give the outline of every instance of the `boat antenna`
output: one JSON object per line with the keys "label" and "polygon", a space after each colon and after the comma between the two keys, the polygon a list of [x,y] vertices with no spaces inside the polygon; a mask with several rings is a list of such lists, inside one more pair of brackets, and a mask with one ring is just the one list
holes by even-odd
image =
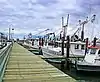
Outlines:
{"label": "boat antenna", "polygon": [[[69,18],[69,13],[67,17],[67,21],[66,28],[67,26],[68,28]],[[67,28],[66,29],[66,35],[67,33]]]}

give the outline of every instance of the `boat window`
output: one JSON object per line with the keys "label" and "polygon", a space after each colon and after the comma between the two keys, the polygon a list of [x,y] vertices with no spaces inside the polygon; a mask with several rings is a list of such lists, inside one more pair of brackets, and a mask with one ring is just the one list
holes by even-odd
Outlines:
{"label": "boat window", "polygon": [[58,47],[58,42],[55,42],[55,47]]}
{"label": "boat window", "polygon": [[100,54],[100,50],[99,49],[98,54]]}
{"label": "boat window", "polygon": [[96,53],[96,49],[91,49],[90,54],[95,54]]}
{"label": "boat window", "polygon": [[79,45],[75,45],[75,49],[79,49]]}
{"label": "boat window", "polygon": [[84,49],[84,45],[81,45],[81,49]]}

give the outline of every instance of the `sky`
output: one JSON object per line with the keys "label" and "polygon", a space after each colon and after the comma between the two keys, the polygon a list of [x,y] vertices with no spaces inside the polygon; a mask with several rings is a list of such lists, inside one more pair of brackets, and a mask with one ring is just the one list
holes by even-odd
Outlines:
{"label": "sky", "polygon": [[[11,28],[11,29],[14,28],[14,30],[11,30],[11,34],[12,33],[14,38],[22,38],[30,33],[32,33],[32,35],[42,35],[47,33],[48,32],[56,32],[58,35],[62,28],[61,23],[61,18],[64,17],[65,23],[66,25],[67,16],[69,13],[69,23],[67,29],[67,33],[68,35],[73,34],[78,27],[78,21],[80,20],[84,21],[88,15],[89,20],[91,18],[93,14],[96,14],[96,18],[93,24],[89,21],[85,26],[85,37],[93,37],[95,36],[100,37],[100,31],[99,26],[100,18],[100,11],[99,13],[100,7],[100,0],[0,0],[0,32],[4,32],[4,33],[8,34],[8,29]],[[46,29],[49,29],[47,32]],[[93,31],[94,29],[94,33]]]}

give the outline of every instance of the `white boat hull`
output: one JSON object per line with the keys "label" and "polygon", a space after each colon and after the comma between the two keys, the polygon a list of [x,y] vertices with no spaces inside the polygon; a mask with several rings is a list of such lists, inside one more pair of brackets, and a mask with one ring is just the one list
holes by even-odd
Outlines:
{"label": "white boat hull", "polygon": [[[66,57],[66,50],[65,52],[63,56],[62,56],[61,51],[60,49],[54,48],[56,49],[52,48],[42,48],[43,55],[46,57],[62,57]],[[70,55],[68,56],[73,57],[80,57],[80,56],[84,57],[84,53],[74,53],[74,54],[70,52]]]}
{"label": "white boat hull", "polygon": [[81,71],[100,71],[100,63],[89,63],[85,61],[79,61],[81,62],[77,62],[76,65],[76,70]]}

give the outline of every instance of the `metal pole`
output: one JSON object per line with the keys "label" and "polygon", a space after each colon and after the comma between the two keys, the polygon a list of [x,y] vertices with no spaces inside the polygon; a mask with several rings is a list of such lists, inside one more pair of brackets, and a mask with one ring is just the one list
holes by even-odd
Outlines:
{"label": "metal pole", "polygon": [[9,42],[10,40],[10,27],[9,29]]}
{"label": "metal pole", "polygon": [[84,22],[82,27],[81,38],[83,42],[84,39]]}
{"label": "metal pole", "polygon": [[[69,15],[68,13],[67,19],[66,30],[65,34],[67,35],[67,30],[69,19]],[[66,37],[66,36],[65,35],[65,37]]]}
{"label": "metal pole", "polygon": [[62,32],[63,30],[64,22],[64,18],[62,16]]}
{"label": "metal pole", "polygon": [[12,30],[12,35],[11,33],[12,39],[13,41],[14,37],[14,28],[10,29]]}
{"label": "metal pole", "polygon": [[88,45],[88,38],[86,38],[86,45],[85,50],[85,54],[86,56]]}

